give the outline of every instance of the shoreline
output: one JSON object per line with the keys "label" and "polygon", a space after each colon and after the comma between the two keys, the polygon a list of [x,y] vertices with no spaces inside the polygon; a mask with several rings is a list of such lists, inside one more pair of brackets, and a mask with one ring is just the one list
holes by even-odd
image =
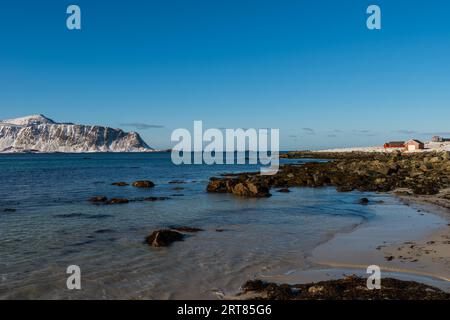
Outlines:
{"label": "shoreline", "polygon": [[[400,232],[397,239],[385,241],[385,238],[375,239],[382,231],[382,225],[385,221],[376,226],[370,222],[364,223],[347,234],[338,234],[328,242],[314,249],[310,261],[320,267],[329,267],[333,269],[346,269],[358,271],[364,274],[366,268],[370,265],[378,265],[383,273],[392,273],[401,274],[407,279],[422,282],[428,278],[427,284],[436,283],[435,279],[442,282],[440,288],[446,291],[450,292],[450,246],[450,216],[444,217],[439,213],[440,209],[418,204],[413,204],[420,214],[427,215],[433,215],[443,219],[442,223],[430,226],[428,230],[421,229],[416,235],[417,228],[412,228],[410,233]],[[349,251],[349,243],[354,245]]]}
{"label": "shoreline", "polygon": [[[349,232],[337,234],[330,240],[314,249],[309,258],[312,267],[273,277],[261,277],[266,281],[276,284],[285,283],[289,285],[311,283],[318,281],[335,281],[345,275],[359,273],[364,278],[368,277],[365,273],[368,266],[375,265],[380,267],[382,274],[395,274],[399,278],[431,285],[450,293],[450,182],[448,173],[450,169],[450,152],[405,154],[394,152],[387,154],[378,154],[362,152],[293,152],[283,157],[294,159],[311,158],[332,160],[325,163],[308,163],[301,166],[289,164],[283,166],[278,174],[269,178],[250,173],[246,173],[224,178],[212,178],[208,187],[208,192],[231,193],[237,196],[254,197],[270,197],[270,190],[275,188],[306,187],[334,186],[339,191],[373,191],[377,194],[390,196],[403,206],[412,207],[415,213],[405,216],[382,209],[378,214],[384,218],[378,217],[372,221],[364,222]],[[377,205],[371,200],[361,199],[362,205]],[[322,272],[315,272],[321,269],[326,273],[325,280]],[[339,277],[339,272],[347,271]]]}
{"label": "shoreline", "polygon": [[[378,265],[381,270],[381,284],[383,289],[383,279],[396,279],[408,282],[412,281],[420,284],[424,284],[450,293],[450,245],[450,213],[441,207],[425,203],[415,202],[411,198],[407,204],[402,198],[389,193],[382,193],[398,200],[400,205],[412,206],[419,214],[414,218],[425,217],[434,217],[431,224],[421,229],[418,234],[400,232],[396,233],[396,223],[401,225],[402,220],[388,221],[389,217],[373,221],[365,221],[350,230],[335,234],[332,238],[316,247],[308,258],[309,268],[302,270],[295,270],[276,275],[263,275],[258,278],[266,283],[282,286],[286,284],[291,286],[311,284],[315,285],[321,283],[326,285],[335,281],[345,282],[348,278],[355,276],[365,280],[369,276],[366,272],[368,265]],[[252,292],[248,293],[244,291],[228,299],[250,299],[259,298],[265,294],[264,289],[259,293]],[[391,230],[383,230],[383,226],[387,223],[391,223]],[[389,241],[377,238],[384,233]],[[407,259],[408,251],[415,259]],[[414,252],[410,252],[410,246],[414,246]],[[400,254],[405,259],[397,259]],[[394,256],[392,260],[386,258]],[[414,223],[420,223],[419,219]]]}

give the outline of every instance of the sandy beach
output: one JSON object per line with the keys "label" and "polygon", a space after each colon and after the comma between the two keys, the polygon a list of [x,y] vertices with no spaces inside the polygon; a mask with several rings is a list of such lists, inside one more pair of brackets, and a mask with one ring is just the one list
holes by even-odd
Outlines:
{"label": "sandy beach", "polygon": [[[285,168],[278,178],[268,183],[281,185],[318,187],[329,184],[335,185],[343,191],[347,191],[355,189],[376,191],[371,198],[360,200],[362,204],[372,208],[376,214],[376,218],[365,221],[350,231],[337,234],[330,240],[315,248],[308,260],[311,267],[307,270],[297,270],[273,277],[269,275],[261,279],[270,283],[296,285],[315,283],[322,281],[333,281],[353,275],[360,277],[358,281],[368,278],[366,271],[368,266],[375,265],[380,267],[383,279],[391,278],[425,284],[450,292],[450,189],[447,184],[446,162],[448,157],[442,149],[431,154],[419,152],[415,156],[408,153],[383,153],[367,148],[363,150],[341,149],[320,153],[293,153],[291,158],[314,157],[332,159],[330,163],[313,165],[303,171],[293,167]],[[379,200],[383,195],[392,197],[393,203]],[[387,164],[396,170],[379,170]],[[296,176],[298,180],[288,180]],[[419,182],[427,178],[429,182]]]}
{"label": "sandy beach", "polygon": [[412,203],[410,205],[417,209],[417,216],[411,216],[390,218],[386,221],[380,220],[367,223],[347,234],[340,234],[327,243],[315,249],[310,260],[320,265],[333,267],[353,269],[363,269],[372,264],[380,266],[382,272],[402,274],[411,280],[420,281],[435,285],[450,292],[450,224],[450,214],[443,209],[434,206]]}
{"label": "sandy beach", "polygon": [[[364,223],[347,233],[338,234],[329,241],[317,247],[309,258],[310,268],[306,270],[290,270],[281,275],[268,275],[260,277],[262,283],[256,281],[245,283],[243,292],[237,296],[227,298],[234,299],[274,298],[291,299],[295,297],[283,296],[286,284],[297,290],[307,290],[305,297],[314,299],[315,289],[326,290],[319,294],[331,294],[332,299],[339,298],[333,294],[333,287],[339,284],[342,288],[348,285],[359,292],[352,295],[366,294],[363,288],[368,275],[367,270],[368,265],[376,265],[380,267],[382,292],[389,292],[392,288],[393,279],[404,281],[403,285],[412,281],[417,284],[422,284],[450,292],[450,213],[447,209],[433,205],[399,199],[399,203],[403,203],[415,209],[416,215],[399,213],[394,216],[381,216],[374,220]],[[265,283],[269,284],[272,289],[265,289],[247,290]],[[422,299],[424,293],[414,292]],[[352,294],[352,289],[347,293]]]}

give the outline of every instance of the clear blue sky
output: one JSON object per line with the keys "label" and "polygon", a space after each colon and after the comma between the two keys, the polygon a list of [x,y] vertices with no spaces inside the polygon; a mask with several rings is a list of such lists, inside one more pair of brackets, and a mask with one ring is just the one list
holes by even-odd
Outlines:
{"label": "clear blue sky", "polygon": [[[154,147],[171,147],[170,134],[173,128],[191,128],[194,120],[203,120],[206,127],[247,128],[280,128],[282,149],[294,149],[381,144],[386,140],[413,138],[428,139],[430,134],[450,131],[450,1],[417,1],[311,0],[307,1],[221,0],[180,0],[156,1],[128,0],[26,1],[17,0],[0,3],[0,119],[42,113],[58,121],[105,125],[133,131],[133,124],[142,124],[137,131]],[[382,31],[369,31],[366,27],[366,9],[369,4],[379,4],[382,10]],[[66,27],[66,7],[77,3],[82,9],[82,31],[69,31]]]}

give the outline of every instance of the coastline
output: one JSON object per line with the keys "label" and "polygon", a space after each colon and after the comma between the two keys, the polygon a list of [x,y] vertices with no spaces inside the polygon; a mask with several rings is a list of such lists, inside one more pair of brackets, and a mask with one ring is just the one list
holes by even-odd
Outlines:
{"label": "coastline", "polygon": [[[323,284],[327,285],[338,280],[344,283],[350,278],[355,276],[365,280],[369,276],[366,272],[368,265],[378,265],[381,270],[381,284],[383,289],[383,279],[390,281],[394,278],[402,281],[423,284],[437,288],[450,294],[450,245],[450,213],[444,208],[411,200],[407,202],[403,199],[392,194],[383,193],[398,202],[398,206],[412,206],[418,215],[404,217],[400,214],[395,217],[384,216],[372,221],[365,221],[350,230],[335,234],[331,239],[321,244],[314,249],[308,259],[310,267],[304,270],[293,270],[280,275],[263,275],[258,278],[264,282],[282,287],[286,284],[290,286]],[[236,296],[226,298],[231,299],[259,299],[268,293],[263,290],[249,293],[245,290]],[[423,224],[424,220],[429,223]]]}
{"label": "coastline", "polygon": [[[444,151],[426,153],[404,154],[398,152],[384,153],[360,152],[294,152],[286,154],[283,158],[300,159],[305,158],[330,159],[330,162],[323,164],[318,163],[301,166],[285,165],[277,176],[268,179],[249,174],[243,174],[230,179],[211,179],[209,192],[225,192],[240,195],[233,185],[240,184],[264,192],[264,188],[317,187],[332,185],[340,191],[373,191],[377,194],[390,196],[403,206],[411,207],[415,213],[404,216],[391,212],[387,217],[381,209],[382,216],[363,223],[349,232],[337,234],[330,240],[314,249],[309,258],[312,267],[307,270],[300,270],[273,277],[269,276],[260,279],[275,285],[285,283],[291,285],[311,283],[324,280],[331,281],[354,274],[367,279],[366,268],[371,265],[379,266],[384,277],[391,276],[395,278],[427,284],[450,293],[450,192],[448,176],[449,164],[449,154]],[[376,205],[376,201],[365,199],[363,205]],[[261,196],[261,192],[255,192],[249,195],[255,197]]]}
{"label": "coastline", "polygon": [[[336,235],[332,240],[316,248],[312,253],[311,261],[320,266],[326,266],[335,268],[358,269],[364,270],[371,264],[380,266],[382,272],[402,274],[411,280],[418,278],[423,281],[425,276],[431,279],[427,282],[436,285],[436,280],[442,281],[440,288],[450,293],[450,245],[450,214],[439,207],[411,201],[405,205],[411,206],[418,212],[416,217],[406,216],[397,221],[387,221],[367,222],[349,233]],[[438,219],[426,226],[421,225],[420,217],[430,218],[430,214]],[[351,246],[351,250],[347,249]]]}

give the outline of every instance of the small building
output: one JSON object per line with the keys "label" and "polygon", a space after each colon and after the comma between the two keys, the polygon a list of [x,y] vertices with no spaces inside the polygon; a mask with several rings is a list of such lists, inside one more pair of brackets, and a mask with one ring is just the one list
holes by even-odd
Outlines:
{"label": "small building", "polygon": [[446,138],[439,136],[433,136],[432,138],[432,142],[449,142],[450,140],[450,138]]}
{"label": "small building", "polygon": [[390,141],[392,142],[388,142],[384,144],[384,147],[385,149],[390,148],[404,148],[405,146],[405,142],[403,141]]}
{"label": "small building", "polygon": [[420,141],[415,139],[411,139],[411,140],[406,141],[404,145],[407,151],[410,151],[421,150],[425,148],[424,143]]}

